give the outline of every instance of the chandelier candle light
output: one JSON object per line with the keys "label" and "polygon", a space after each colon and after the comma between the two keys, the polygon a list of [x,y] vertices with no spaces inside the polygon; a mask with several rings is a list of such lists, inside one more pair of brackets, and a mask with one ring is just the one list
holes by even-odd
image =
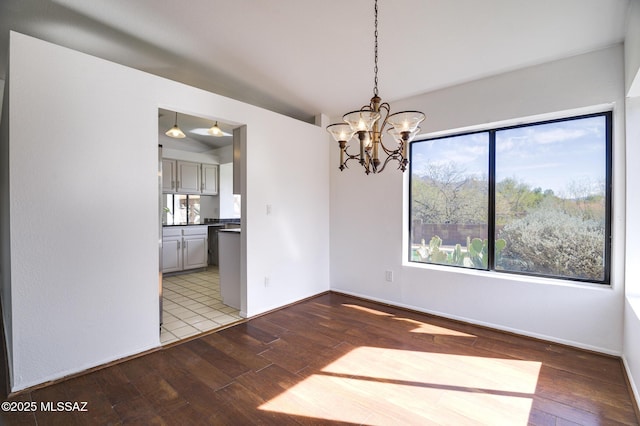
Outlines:
{"label": "chandelier candle light", "polygon": [[[425,119],[425,115],[418,111],[406,111],[390,114],[390,106],[379,97],[378,90],[378,1],[375,0],[374,11],[375,15],[374,80],[373,96],[369,104],[364,106],[359,110],[347,113],[343,117],[344,123],[338,123],[327,126],[327,130],[339,144],[340,152],[340,170],[347,168],[347,162],[352,159],[356,159],[365,168],[365,174],[381,172],[392,159],[398,161],[398,169],[404,172],[408,163],[407,153],[408,145],[420,131],[419,124]],[[347,142],[357,134],[360,148],[359,154],[352,155],[347,152]],[[387,133],[397,144],[396,149],[390,149],[385,146],[382,141],[383,132],[388,125]],[[387,158],[381,163],[380,156],[380,148]],[[381,122],[382,114],[384,110],[384,117]]]}

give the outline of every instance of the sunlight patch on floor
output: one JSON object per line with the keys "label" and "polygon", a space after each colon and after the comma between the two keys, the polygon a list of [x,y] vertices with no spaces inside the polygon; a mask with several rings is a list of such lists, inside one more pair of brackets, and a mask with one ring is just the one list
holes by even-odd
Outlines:
{"label": "sunlight patch on floor", "polygon": [[534,394],[541,363],[528,361],[435,353],[370,347],[359,347],[325,367],[322,372],[335,374],[414,383],[418,386],[422,384],[469,388],[489,391],[512,392]]}
{"label": "sunlight patch on floor", "polygon": [[346,304],[346,303],[341,306],[343,306],[361,311],[367,313],[379,316],[384,316],[392,318],[391,319],[405,322],[409,325],[412,325],[416,327],[409,331],[416,333],[433,334],[466,337],[476,337],[476,336],[450,329],[407,318],[397,317],[393,314],[375,309],[365,307],[355,304]]}
{"label": "sunlight patch on floor", "polygon": [[377,310],[371,308],[367,308],[362,306],[351,304],[345,304],[341,305],[343,306],[359,310],[360,311],[380,316],[386,316],[390,317],[394,316],[393,314],[389,314],[389,313]]}
{"label": "sunlight patch on floor", "polygon": [[[441,424],[527,425],[541,364],[537,362],[432,353],[370,347],[360,347],[343,356],[316,374],[310,376],[277,397],[262,405],[260,409],[300,416],[355,423],[378,424],[426,424],[433,422]],[[390,412],[394,412],[394,418],[388,417]]]}
{"label": "sunlight patch on floor", "polygon": [[394,320],[402,321],[406,322],[411,325],[415,326],[415,328],[411,329],[410,332],[416,333],[444,335],[462,337],[476,337],[476,336],[447,328],[437,326],[419,321],[406,318],[400,318],[396,317]]}

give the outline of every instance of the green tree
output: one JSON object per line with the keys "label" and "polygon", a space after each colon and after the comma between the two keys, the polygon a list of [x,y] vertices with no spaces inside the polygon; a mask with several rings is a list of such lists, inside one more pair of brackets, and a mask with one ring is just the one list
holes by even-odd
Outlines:
{"label": "green tree", "polygon": [[530,185],[524,182],[520,182],[513,178],[506,178],[496,184],[496,220],[497,224],[505,224],[516,218],[525,216],[529,210],[537,208],[546,196],[547,192],[543,192],[541,188],[531,189]]}
{"label": "green tree", "polygon": [[465,170],[453,162],[443,164],[429,164],[426,173],[421,176],[414,175],[412,179],[412,199],[413,217],[427,223],[441,224],[446,223],[469,224],[486,222],[487,210],[487,183],[486,178],[480,179],[472,175],[467,174]]}

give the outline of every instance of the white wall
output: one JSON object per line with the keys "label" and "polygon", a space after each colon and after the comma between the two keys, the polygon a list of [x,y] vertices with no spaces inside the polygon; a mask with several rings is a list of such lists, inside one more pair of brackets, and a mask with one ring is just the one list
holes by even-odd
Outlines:
{"label": "white wall", "polygon": [[[635,218],[640,217],[640,196],[637,190],[630,190],[627,194],[627,232],[625,285],[626,299],[625,307],[624,330],[623,361],[638,404],[640,404],[640,264],[638,260],[640,253],[640,224]],[[627,184],[628,188],[636,188],[640,180],[640,171],[637,166],[640,159],[640,1],[636,0],[631,2],[628,18],[628,25],[625,41],[625,73],[627,85],[626,118],[626,138]]]}
{"label": "white wall", "polygon": [[232,218],[239,218],[240,214],[234,211],[234,202],[235,200],[233,192],[233,145],[229,145],[215,150],[213,152],[218,158],[220,164],[219,173],[219,192],[218,196],[219,204],[219,218],[227,219]]}
{"label": "white wall", "polygon": [[640,96],[640,5],[640,0],[631,0],[629,3],[629,9],[627,15],[627,25],[625,37],[625,91],[627,95],[633,97]]}
{"label": "white wall", "polygon": [[635,398],[636,402],[640,407],[640,298],[626,298],[624,311],[625,315],[623,361]]}
{"label": "white wall", "polygon": [[[9,146],[8,105],[9,100],[8,91],[5,90],[9,76],[9,71],[8,69],[6,81],[3,81],[2,100],[2,109],[0,117],[0,292],[5,340],[7,351],[8,363],[12,363],[12,351],[13,345],[11,311],[10,239],[9,196]],[[9,371],[9,380],[11,380],[12,371]]]}
{"label": "white wall", "polygon": [[[391,103],[392,111],[415,109],[424,111],[428,117],[421,127],[425,133],[457,129],[610,103],[614,104],[614,237],[612,286],[582,285],[556,280],[531,279],[503,274],[474,272],[435,266],[413,266],[406,264],[406,192],[408,175],[387,169],[382,175],[365,176],[357,164],[343,173],[337,170],[337,149],[332,143],[331,206],[331,290],[341,291],[423,311],[613,354],[620,354],[622,347],[622,314],[624,283],[624,97],[623,48],[619,46],[497,76]],[[385,270],[394,271],[394,282],[385,282]]]}
{"label": "white wall", "polygon": [[[627,181],[630,189],[640,181],[640,171],[637,166],[640,156],[640,93],[634,97],[627,97],[626,104],[626,135],[627,141],[626,150],[627,172]],[[640,223],[636,220],[629,220],[627,224],[626,273],[626,292],[628,296],[634,296],[640,298],[640,265],[636,260],[640,255],[640,247],[637,243],[640,238]],[[637,218],[640,214],[640,196],[637,195],[637,191],[630,191],[627,195],[627,218]],[[633,33],[628,31],[625,47],[625,51],[640,51],[640,32]],[[633,61],[627,61],[625,56],[625,72],[628,77],[627,80],[640,80],[640,70]],[[635,20],[640,29],[640,4],[633,2],[637,6],[633,9],[633,15],[629,17],[630,21]]]}
{"label": "white wall", "polygon": [[[323,129],[258,108],[24,36],[12,32],[10,55],[10,139],[8,144],[9,168],[10,241],[2,246],[10,248],[10,307],[8,321],[13,337],[11,352],[12,391],[18,390],[158,346],[159,342],[157,283],[158,277],[157,108],[166,108],[183,113],[247,124],[243,241],[245,253],[248,316],[328,290],[328,153]],[[319,153],[319,162],[296,165],[298,150]],[[128,131],[116,137],[106,131],[104,123],[117,123]],[[297,135],[296,150],[284,149],[282,134]],[[273,203],[273,215],[265,215],[265,203]],[[265,289],[263,277],[271,273],[271,286]]]}
{"label": "white wall", "polygon": [[240,214],[234,210],[235,195],[233,193],[233,163],[227,163],[223,164],[220,164],[219,173],[219,192],[218,196],[219,202],[219,218],[225,219],[240,218]]}
{"label": "white wall", "polygon": [[[12,33],[10,43],[10,121],[9,160],[10,190],[11,306],[13,341],[12,390],[16,390],[147,349],[158,345],[157,273],[158,267],[157,180],[157,143],[150,143],[157,132],[156,118],[147,107],[153,103],[153,82],[140,73]],[[127,134],[116,137],[106,130],[104,123],[117,123],[127,130]]]}
{"label": "white wall", "polygon": [[[291,302],[329,289],[329,149],[324,128],[314,126],[301,122],[293,122],[287,117],[274,115],[260,128],[247,122],[247,142],[246,169],[249,173],[242,194],[243,230],[247,230],[247,237],[252,239],[246,243],[247,271],[247,291],[254,296],[247,300],[247,314],[252,315],[268,311],[282,305],[286,301]],[[265,287],[265,277],[269,277],[269,286]],[[263,130],[267,132],[268,139],[264,140]],[[261,238],[251,237],[257,232]]]}
{"label": "white wall", "polygon": [[212,155],[216,156],[220,164],[231,163],[233,162],[233,145],[229,145],[210,151]]}

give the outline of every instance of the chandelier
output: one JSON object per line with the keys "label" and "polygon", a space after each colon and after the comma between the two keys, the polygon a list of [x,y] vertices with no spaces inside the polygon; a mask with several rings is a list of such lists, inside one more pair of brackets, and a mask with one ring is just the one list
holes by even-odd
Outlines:
{"label": "chandelier", "polygon": [[[357,160],[364,168],[366,174],[382,172],[389,162],[395,160],[398,164],[398,169],[404,172],[408,163],[407,152],[409,142],[413,140],[420,130],[419,125],[425,118],[424,113],[417,111],[404,111],[390,114],[390,107],[388,103],[382,101],[378,94],[378,1],[375,0],[374,9],[375,16],[374,25],[375,29],[374,34],[374,82],[373,95],[369,104],[364,106],[359,110],[347,113],[343,117],[344,123],[338,123],[327,126],[327,130],[339,144],[340,154],[340,170],[347,168],[347,162],[353,159]],[[359,141],[359,153],[349,155],[347,143],[352,139],[356,134]],[[391,148],[385,146],[382,141],[384,130],[397,143]],[[387,156],[382,162],[381,155]]]}

